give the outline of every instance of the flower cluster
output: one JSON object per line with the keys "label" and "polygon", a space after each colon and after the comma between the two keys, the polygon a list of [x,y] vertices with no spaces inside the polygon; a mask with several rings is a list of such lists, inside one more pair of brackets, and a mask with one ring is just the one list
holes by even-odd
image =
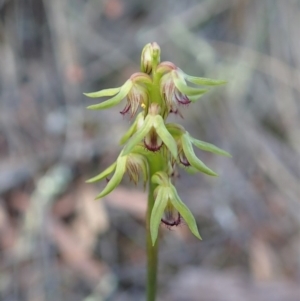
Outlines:
{"label": "flower cluster", "polygon": [[[194,216],[180,198],[172,182],[172,176],[177,166],[182,166],[193,171],[198,171],[211,176],[217,176],[217,174],[204,164],[194,153],[193,146],[202,150],[225,156],[231,156],[227,152],[211,144],[193,138],[181,125],[167,122],[169,114],[178,114],[182,116],[180,109],[196,101],[209,90],[200,87],[218,86],[227,83],[223,81],[191,76],[185,73],[171,62],[160,62],[160,48],[156,42],[146,45],[142,51],[141,64],[141,71],[134,74],[120,87],[84,94],[91,98],[112,97],[105,101],[88,107],[88,109],[97,110],[105,109],[115,106],[126,98],[126,104],[121,114],[130,114],[131,119],[135,118],[130,128],[122,138],[120,143],[124,146],[116,162],[101,173],[88,181],[90,183],[103,180],[113,173],[105,188],[96,198],[103,198],[119,185],[125,172],[136,185],[141,177],[146,185],[149,179],[152,186],[155,200],[151,213],[150,224],[151,237],[154,245],[157,238],[159,226],[162,221],[168,226],[177,226],[183,218],[193,234],[200,239]],[[195,85],[191,86],[187,83]]]}

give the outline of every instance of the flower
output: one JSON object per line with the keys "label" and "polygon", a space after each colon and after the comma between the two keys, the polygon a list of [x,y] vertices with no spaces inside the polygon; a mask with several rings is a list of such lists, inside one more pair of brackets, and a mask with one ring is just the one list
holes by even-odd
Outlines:
{"label": "flower", "polygon": [[[174,139],[171,135],[166,128],[164,121],[161,115],[158,114],[160,107],[154,103],[150,105],[148,114],[144,120],[139,119],[139,129],[135,124],[135,127],[130,129],[132,132],[136,129],[135,133],[131,137],[127,142],[123,150],[124,154],[129,154],[132,149],[142,141],[144,140],[145,147],[151,151],[155,151],[159,150],[163,142],[175,158],[177,157],[177,147],[176,143]],[[127,134],[124,135],[128,138]]]}
{"label": "flower", "polygon": [[129,109],[131,112],[131,118],[134,116],[138,109],[140,105],[145,104],[143,103],[147,102],[148,96],[147,92],[144,87],[141,86],[137,84],[133,84],[132,88],[131,89],[128,93],[127,98],[127,103],[125,107],[120,113],[123,115],[124,115],[129,112]]}
{"label": "flower", "polygon": [[166,222],[171,226],[176,225],[178,219],[181,220],[181,215],[193,234],[198,238],[201,239],[201,237],[198,231],[195,219],[191,212],[188,208],[182,201],[178,195],[176,188],[172,184],[168,176],[165,172],[158,172],[153,175],[151,181],[158,185],[155,190],[155,200],[150,219],[150,230],[152,242],[153,246],[154,245],[158,235],[158,231],[160,223],[163,222],[166,217],[172,218],[177,215],[177,219]]}
{"label": "flower", "polygon": [[187,81],[197,85],[209,86],[213,86],[225,84],[225,81],[215,80],[210,79],[206,78],[194,77],[186,74],[180,69],[170,62],[163,62],[157,67],[157,72],[162,75],[160,82],[160,92],[161,96],[164,100],[170,113],[180,114],[178,108],[183,105],[184,106],[196,101],[209,90],[206,89],[201,89],[188,86],[186,82]]}
{"label": "flower", "polygon": [[100,174],[86,181],[88,183],[93,183],[102,180],[114,171],[115,171],[113,176],[108,182],[106,186],[100,194],[95,199],[99,199],[105,196],[115,189],[120,183],[126,171],[129,176],[130,180],[131,180],[136,184],[138,183],[140,178],[140,174],[142,174],[144,183],[144,188],[148,180],[148,162],[145,156],[136,152],[133,152],[127,155],[123,155],[123,152],[121,152],[117,160],[110,166]]}
{"label": "flower", "polygon": [[89,97],[94,98],[109,96],[113,96],[113,97],[99,104],[89,106],[86,108],[93,110],[97,110],[106,109],[114,106],[118,104],[126,97],[127,99],[127,103],[124,109],[120,113],[124,115],[130,111],[131,111],[131,118],[135,115],[140,105],[141,106],[146,106],[148,102],[148,94],[147,85],[151,84],[152,80],[149,76],[143,73],[138,72],[132,75],[124,84],[124,85],[118,88],[106,89],[97,92],[87,93],[83,94]]}
{"label": "flower", "polygon": [[203,173],[207,174],[211,176],[217,176],[217,174],[205,165],[195,154],[193,148],[193,144],[200,149],[206,151],[225,156],[230,157],[232,156],[229,153],[219,148],[214,145],[194,138],[190,136],[188,132],[181,126],[177,124],[170,123],[165,126],[169,132],[173,137],[177,143],[178,153],[177,161],[182,165],[186,167],[195,169]]}
{"label": "flower", "polygon": [[179,106],[186,106],[191,103],[191,101],[186,94],[183,94],[175,85],[172,75],[172,73],[171,72],[162,76],[160,83],[160,90],[161,96],[165,102],[169,112],[171,113],[180,114],[181,117],[181,115],[178,109]]}

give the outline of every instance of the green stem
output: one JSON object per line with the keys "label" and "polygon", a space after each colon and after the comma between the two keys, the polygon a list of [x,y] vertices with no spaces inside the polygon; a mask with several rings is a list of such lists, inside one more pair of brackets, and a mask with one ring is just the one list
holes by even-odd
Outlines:
{"label": "green stem", "polygon": [[164,165],[165,163],[162,156],[158,153],[154,153],[148,156],[149,168],[149,185],[148,202],[146,222],[147,242],[146,241],[147,253],[147,297],[146,301],[155,301],[156,297],[157,277],[158,253],[158,237],[154,246],[152,244],[150,229],[150,223],[151,213],[155,202],[154,195],[154,191],[157,185],[151,182],[151,179],[154,174],[159,171],[164,170]]}
{"label": "green stem", "polygon": [[[152,176],[158,171],[164,170],[164,161],[161,155],[153,153],[148,155],[149,171],[149,186],[148,201],[146,223],[146,232],[147,240],[146,244],[147,250],[147,287],[146,289],[147,301],[155,301],[156,297],[157,285],[157,277],[158,255],[158,237],[153,247],[152,243],[150,229],[150,221],[151,215],[155,200],[154,197],[154,191],[157,185],[152,183],[151,180]],[[161,105],[161,100],[159,88],[159,77],[156,71],[156,67],[159,62],[155,60],[152,67],[152,72],[153,84],[150,90],[150,103],[154,102]]]}
{"label": "green stem", "polygon": [[147,230],[146,228],[147,234],[147,301],[155,301],[156,297],[157,284],[157,280],[158,248],[158,240],[157,238],[156,242],[154,246],[152,244],[150,230],[150,219],[152,210],[154,203],[154,197],[153,193],[155,188],[155,184],[151,183],[151,178],[150,176],[149,191],[148,198],[147,221]]}

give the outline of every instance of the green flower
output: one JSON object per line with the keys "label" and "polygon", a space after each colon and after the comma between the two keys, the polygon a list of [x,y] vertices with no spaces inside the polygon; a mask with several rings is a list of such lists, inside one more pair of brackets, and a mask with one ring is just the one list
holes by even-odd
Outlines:
{"label": "green flower", "polygon": [[[146,148],[152,151],[156,151],[159,150],[163,142],[175,158],[177,157],[177,147],[176,143],[174,139],[171,135],[166,128],[163,117],[159,113],[160,107],[156,104],[151,104],[149,110],[148,114],[144,120],[139,120],[139,127],[136,131],[127,142],[123,150],[123,154],[128,154],[136,145],[143,141]],[[134,126],[137,127],[137,125]]]}
{"label": "green flower", "polygon": [[120,113],[124,115],[130,111],[131,111],[131,118],[134,116],[140,106],[147,106],[148,102],[148,92],[147,85],[151,84],[152,80],[149,76],[143,73],[134,73],[124,84],[124,85],[118,88],[105,89],[97,92],[87,93],[83,94],[92,98],[96,98],[108,96],[113,96],[113,97],[99,104],[89,106],[88,109],[94,110],[98,110],[110,108],[118,104],[126,97],[127,99],[127,103],[124,109]]}
{"label": "green flower", "polygon": [[225,81],[215,80],[210,79],[191,76],[185,73],[180,69],[170,62],[163,62],[157,67],[157,72],[162,74],[160,85],[160,90],[161,96],[164,100],[170,113],[180,114],[181,115],[178,108],[181,106],[185,106],[197,100],[209,90],[206,89],[201,89],[188,86],[186,81],[198,85],[208,86],[212,86],[221,85],[226,83]]}
{"label": "green flower", "polygon": [[[159,184],[155,190],[155,200],[151,215],[150,222],[150,228],[152,243],[154,245],[157,238],[160,223],[164,220],[164,216],[170,217],[171,216],[177,215],[177,219],[179,218],[179,222],[181,217],[183,218],[193,234],[198,238],[201,239],[196,223],[195,219],[191,212],[188,208],[182,201],[178,195],[176,188],[172,184],[167,174],[163,172],[158,172],[152,176],[152,183]],[[174,225],[177,225],[177,221],[178,220],[173,221]],[[170,223],[169,226],[173,226]]]}
{"label": "green flower", "polygon": [[166,125],[168,131],[169,131],[176,141],[178,149],[178,154],[177,161],[182,165],[186,167],[191,167],[203,173],[207,174],[211,176],[217,176],[217,174],[205,165],[195,154],[193,148],[193,144],[197,147],[202,150],[229,157],[232,157],[229,153],[219,148],[214,145],[194,138],[190,136],[188,132],[181,126],[177,124],[170,123]]}
{"label": "green flower", "polygon": [[106,186],[100,194],[95,199],[99,199],[105,196],[115,189],[120,183],[126,171],[129,176],[130,180],[131,180],[136,184],[138,183],[140,178],[140,174],[142,174],[144,184],[144,188],[146,186],[148,179],[148,163],[146,157],[141,154],[133,152],[127,155],[123,155],[123,152],[121,152],[117,160],[100,174],[88,180],[87,183],[93,183],[102,180],[110,175],[114,170],[114,174],[108,182]]}

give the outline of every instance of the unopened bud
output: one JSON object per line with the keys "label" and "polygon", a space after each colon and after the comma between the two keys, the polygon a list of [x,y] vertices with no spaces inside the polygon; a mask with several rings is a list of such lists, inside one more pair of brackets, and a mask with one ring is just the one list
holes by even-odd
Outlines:
{"label": "unopened bud", "polygon": [[151,73],[152,69],[153,63],[159,64],[160,62],[160,49],[159,45],[155,42],[151,43],[149,43],[143,48],[141,58],[141,71],[146,73],[149,74]]}

